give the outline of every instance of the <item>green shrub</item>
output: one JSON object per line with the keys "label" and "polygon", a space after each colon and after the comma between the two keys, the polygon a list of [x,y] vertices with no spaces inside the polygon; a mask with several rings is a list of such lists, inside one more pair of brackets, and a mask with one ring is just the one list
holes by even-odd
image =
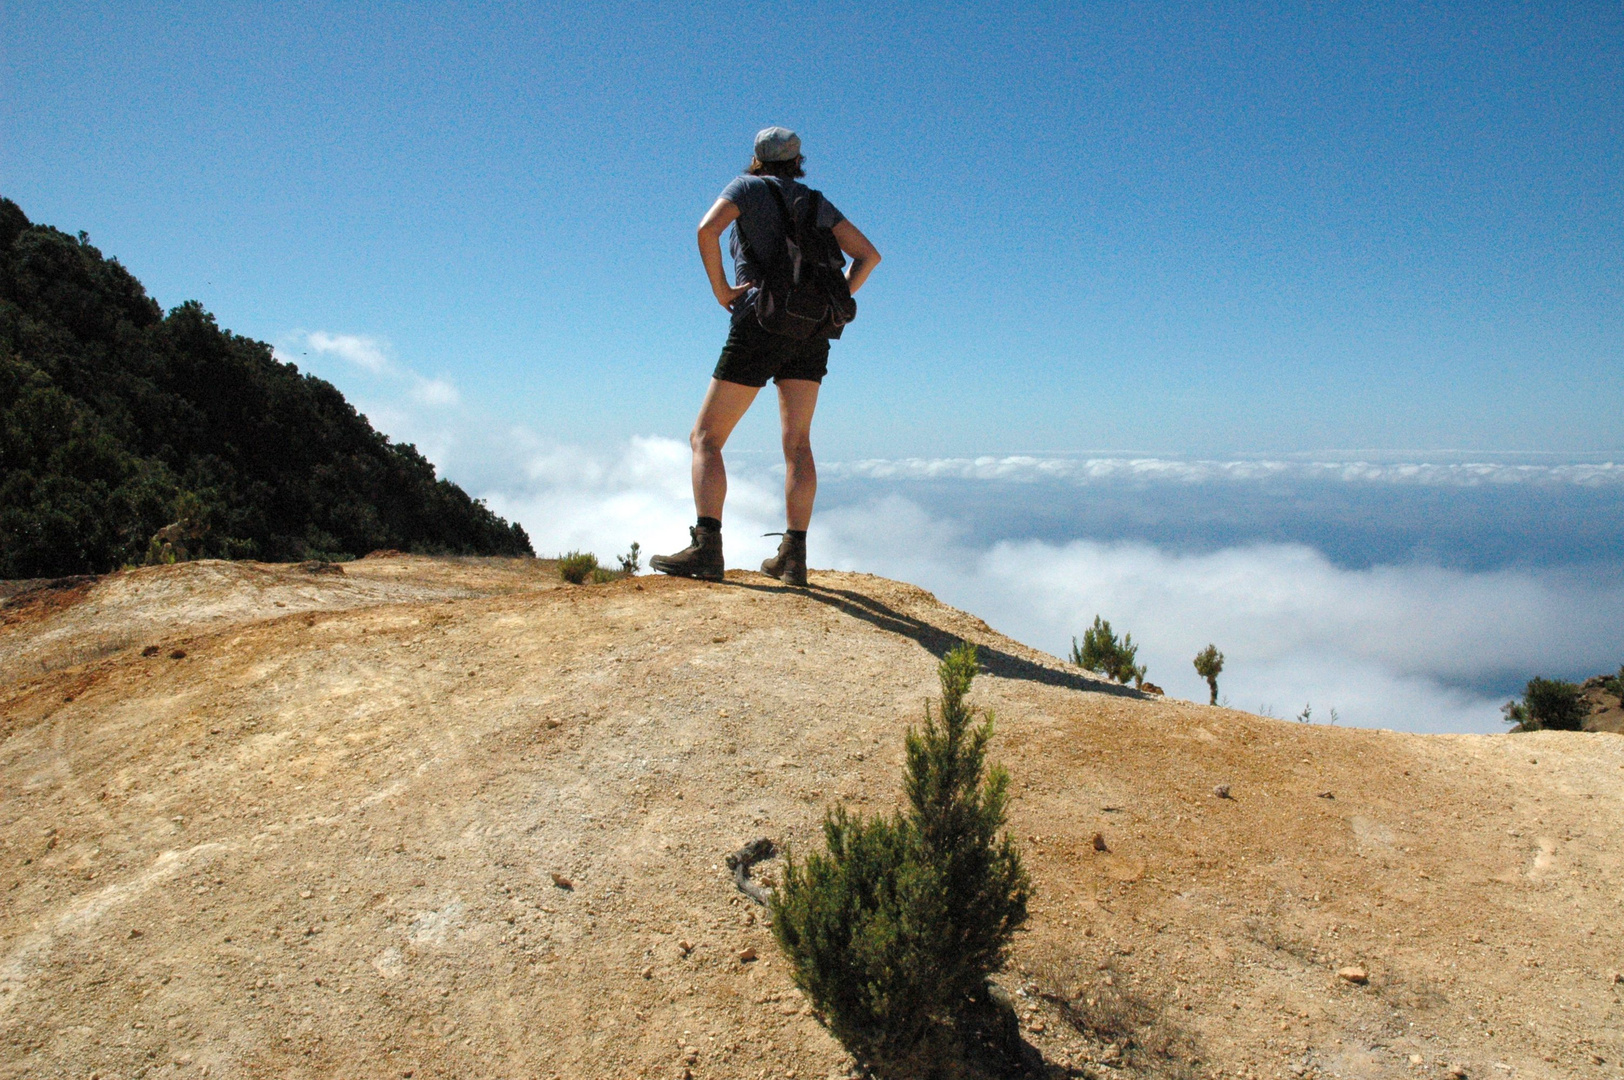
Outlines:
{"label": "green shrub", "polygon": [[1621,707],[1624,707],[1624,665],[1621,665],[1617,675],[1604,678],[1602,683],[1603,689],[1619,697]]}
{"label": "green shrub", "polygon": [[917,839],[904,818],[854,817],[838,806],[824,818],[825,854],[811,854],[804,863],[788,863],[783,889],[773,895],[773,930],[792,965],[793,976],[833,1035],[859,1060],[883,1073],[906,1074],[932,1057],[932,1033],[947,1005],[938,991],[931,948],[932,917],[943,914],[940,891],[917,855]]}
{"label": "green shrub", "polygon": [[620,564],[622,576],[629,577],[636,576],[640,568],[640,544],[634,541],[631,545],[628,553],[617,557]]}
{"label": "green shrub", "polygon": [[1507,722],[1514,725],[1514,730],[1526,731],[1541,730],[1581,730],[1589,709],[1580,687],[1572,682],[1535,677],[1528,682],[1521,701],[1514,700],[1501,707]]}
{"label": "green shrub", "polygon": [[905,780],[908,808],[888,818],[854,816],[838,805],[824,819],[825,852],[788,862],[783,888],[772,899],[772,928],[792,967],[793,976],[833,1034],[867,1067],[884,1076],[929,1076],[950,1056],[963,1032],[988,1007],[987,977],[1002,966],[1012,933],[1026,920],[1030,883],[1008,835],[999,835],[1005,820],[1008,776],[1000,767],[984,768],[992,718],[977,724],[964,699],[976,671],[975,647],[965,644],[951,650],[938,667],[943,696],[939,719],[927,708],[923,729],[907,731]]}
{"label": "green shrub", "polygon": [[600,569],[596,555],[590,552],[572,551],[559,557],[558,569],[562,580],[572,584],[583,584]]}
{"label": "green shrub", "polygon": [[1210,691],[1210,705],[1218,704],[1218,691],[1217,680],[1224,667],[1224,655],[1211,643],[1197,655],[1193,662],[1198,675],[1208,683]]}
{"label": "green shrub", "polygon": [[1135,663],[1137,647],[1132,641],[1131,634],[1127,634],[1119,641],[1108,622],[1096,615],[1093,626],[1086,630],[1080,647],[1074,637],[1071,658],[1073,663],[1087,670],[1104,675],[1124,684],[1131,680],[1141,686],[1147,673],[1146,667]]}

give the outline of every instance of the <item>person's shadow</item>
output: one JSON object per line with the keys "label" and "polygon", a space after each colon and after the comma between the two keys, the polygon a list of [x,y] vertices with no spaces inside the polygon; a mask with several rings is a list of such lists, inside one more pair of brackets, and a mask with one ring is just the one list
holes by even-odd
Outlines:
{"label": "person's shadow", "polygon": [[[964,639],[924,621],[902,613],[875,599],[859,592],[810,584],[804,588],[730,580],[729,584],[758,591],[778,593],[796,591],[846,614],[870,623],[883,630],[910,638],[939,659]],[[1147,696],[1131,687],[1116,684],[1080,671],[1056,670],[1013,655],[988,645],[977,643],[977,659],[985,672],[998,677],[1027,681],[1069,689],[1140,698]]]}

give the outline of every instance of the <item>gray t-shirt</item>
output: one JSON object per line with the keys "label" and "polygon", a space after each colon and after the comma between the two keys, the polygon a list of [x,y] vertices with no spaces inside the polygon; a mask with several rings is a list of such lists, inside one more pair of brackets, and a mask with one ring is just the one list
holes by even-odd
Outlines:
{"label": "gray t-shirt", "polygon": [[[769,179],[745,174],[737,177],[723,190],[720,197],[736,205],[741,213],[731,232],[730,248],[735,264],[735,284],[759,282],[764,275],[750,262],[741,239],[741,230],[753,250],[763,258],[771,258],[771,253],[781,251],[784,241],[783,217],[767,184],[778,183],[792,214],[804,213],[804,202],[809,196],[809,189],[798,181],[778,178]],[[831,229],[846,218],[825,198],[816,224]],[[735,318],[750,309],[753,293],[748,295],[734,307]]]}

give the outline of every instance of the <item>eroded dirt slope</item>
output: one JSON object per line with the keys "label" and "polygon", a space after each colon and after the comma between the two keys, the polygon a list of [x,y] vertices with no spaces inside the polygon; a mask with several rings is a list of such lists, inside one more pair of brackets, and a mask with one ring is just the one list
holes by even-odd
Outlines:
{"label": "eroded dirt slope", "polygon": [[[1052,1075],[1401,1076],[1619,1076],[1623,1056],[1624,738],[1604,733],[1445,738],[1306,726],[1104,688],[909,586],[863,575],[816,573],[810,590],[790,590],[750,573],[718,586],[659,578],[563,589],[537,562],[400,558],[347,563],[344,575],[208,562],[116,575],[8,619],[0,643],[0,1074],[44,1076],[439,1077],[825,1077],[849,1064],[793,992],[756,907],[732,888],[722,857],[756,835],[807,847],[830,800],[889,810],[897,796],[902,732],[935,692],[936,657],[959,637],[981,643],[986,667],[971,696],[998,716],[995,752],[1016,778],[1012,818],[1039,892],[1006,979]],[[1356,965],[1369,977],[1361,986],[1336,974]]]}

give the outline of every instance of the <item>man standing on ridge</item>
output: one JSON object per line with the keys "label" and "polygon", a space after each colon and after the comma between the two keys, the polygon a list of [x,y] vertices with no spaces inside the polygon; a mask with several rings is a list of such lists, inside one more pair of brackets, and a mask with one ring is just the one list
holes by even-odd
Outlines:
{"label": "man standing on ridge", "polygon": [[[750,169],[730,182],[697,227],[700,254],[716,300],[732,314],[731,327],[691,434],[693,489],[698,521],[690,530],[692,544],[674,555],[651,557],[650,568],[667,574],[721,581],[724,568],[720,522],[727,489],[722,447],[769,377],[777,383],[785,464],[786,530],[776,556],[762,563],[762,572],[793,585],[806,585],[806,536],[816,492],[816,471],[810,443],[810,427],[828,358],[830,338],[838,336],[851,311],[841,317],[833,300],[827,317],[809,335],[769,331],[764,325],[781,326],[805,299],[803,290],[785,300],[783,283],[791,272],[800,281],[803,252],[815,256],[819,235],[831,237],[850,261],[837,290],[856,294],[881,257],[870,241],[831,204],[797,180],[805,175],[799,137],[783,127],[769,127],[757,134]],[[736,285],[729,285],[723,267],[719,238],[731,223]],[[831,251],[835,267],[843,260]]]}

